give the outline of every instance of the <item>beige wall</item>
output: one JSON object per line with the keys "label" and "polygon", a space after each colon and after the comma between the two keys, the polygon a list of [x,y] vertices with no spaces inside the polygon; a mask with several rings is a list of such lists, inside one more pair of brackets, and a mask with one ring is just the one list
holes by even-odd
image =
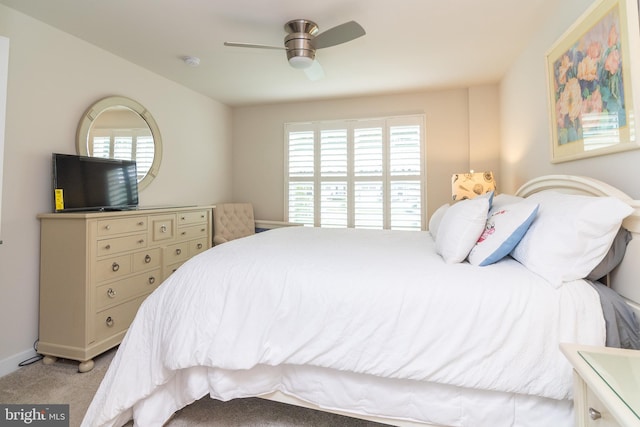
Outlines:
{"label": "beige wall", "polygon": [[457,89],[417,93],[310,102],[301,102],[249,107],[241,107],[233,109],[233,193],[235,201],[249,201],[254,203],[256,217],[261,219],[280,220],[284,219],[284,123],[291,122],[376,117],[420,113],[424,113],[426,118],[427,172],[428,212],[432,212],[442,204],[450,201],[450,178],[453,173],[473,169],[480,170],[484,168],[497,170],[499,148],[498,103],[498,86],[483,86],[469,89]]}
{"label": "beige wall", "polygon": [[482,86],[469,88],[469,143],[470,169],[477,171],[493,170],[498,186],[500,181],[499,160],[500,146],[501,142],[500,138],[499,113],[499,92],[497,86]]}
{"label": "beige wall", "polygon": [[17,363],[33,353],[32,346],[37,337],[39,262],[39,224],[35,215],[51,210],[51,152],[74,153],[76,127],[85,109],[96,100],[109,95],[123,95],[134,99],[150,110],[159,126],[164,144],[163,160],[158,177],[140,194],[141,204],[198,204],[231,197],[231,111],[228,107],[167,80],[113,55],[5,7],[0,5],[0,35],[10,38],[9,73],[5,140],[1,238],[4,242],[0,248],[0,375],[16,367]]}
{"label": "beige wall", "polygon": [[[552,164],[550,160],[550,133],[547,102],[547,93],[545,63],[546,52],[579,17],[592,4],[592,0],[571,0],[557,3],[556,10],[549,11],[549,18],[507,73],[500,84],[501,130],[501,186],[504,191],[514,191],[527,180],[543,174],[563,174],[586,175],[599,179],[617,187],[636,199],[640,199],[640,167],[640,150],[630,151],[568,162]],[[636,70],[633,83],[640,91],[640,71]],[[636,51],[634,55],[640,55],[640,51]]]}

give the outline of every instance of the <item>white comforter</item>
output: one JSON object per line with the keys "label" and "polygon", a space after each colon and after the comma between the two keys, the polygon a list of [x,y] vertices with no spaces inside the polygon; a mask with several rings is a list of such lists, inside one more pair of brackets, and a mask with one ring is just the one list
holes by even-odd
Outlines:
{"label": "white comforter", "polygon": [[428,232],[404,232],[294,227],[279,229],[220,245],[190,260],[146,299],[118,351],[83,421],[84,426],[121,425],[134,416],[139,425],[162,423],[175,411],[206,393],[224,399],[265,393],[278,389],[278,384],[256,377],[250,390],[217,383],[219,371],[253,372],[259,366],[305,365],[391,378],[420,380],[471,388],[536,395],[557,399],[571,398],[572,376],[570,367],[557,348],[559,341],[603,346],[606,331],[597,293],[583,281],[569,282],[557,289],[510,258],[488,267],[475,267],[465,263],[447,266],[434,251],[434,242]]}

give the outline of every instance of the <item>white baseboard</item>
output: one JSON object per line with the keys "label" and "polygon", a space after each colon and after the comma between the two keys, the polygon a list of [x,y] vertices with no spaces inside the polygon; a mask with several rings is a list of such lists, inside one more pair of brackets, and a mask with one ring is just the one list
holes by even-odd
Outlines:
{"label": "white baseboard", "polygon": [[7,375],[19,369],[20,368],[19,364],[24,361],[33,357],[38,356],[34,349],[29,349],[4,359],[0,361],[0,377]]}

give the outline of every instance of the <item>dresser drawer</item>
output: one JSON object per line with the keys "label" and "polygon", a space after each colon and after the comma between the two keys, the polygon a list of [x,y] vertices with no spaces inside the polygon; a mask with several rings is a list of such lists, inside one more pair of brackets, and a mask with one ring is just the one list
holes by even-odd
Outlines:
{"label": "dresser drawer", "polygon": [[152,230],[152,238],[153,242],[160,242],[168,240],[174,239],[176,234],[176,215],[159,215],[150,217],[151,224]]}
{"label": "dresser drawer", "polygon": [[164,261],[165,265],[169,265],[175,263],[187,260],[189,257],[189,242],[183,242],[167,246],[164,250]]}
{"label": "dresser drawer", "polygon": [[98,220],[97,223],[97,233],[99,237],[110,236],[124,233],[128,233],[142,231],[147,231],[147,224],[148,220],[146,216],[137,216],[139,217],[127,218],[118,218]]}
{"label": "dresser drawer", "polygon": [[132,272],[132,256],[129,254],[98,261],[96,264],[96,281],[101,282],[107,280],[116,279]]}
{"label": "dresser drawer", "polygon": [[96,252],[98,257],[134,250],[145,248],[147,245],[146,238],[147,240],[147,234],[137,234],[129,236],[117,237],[108,239],[98,240]]}
{"label": "dresser drawer", "polygon": [[208,233],[207,232],[207,224],[201,224],[199,225],[190,226],[184,227],[180,227],[178,230],[178,240],[190,240],[195,238],[206,237]]}
{"label": "dresser drawer", "polygon": [[172,274],[181,266],[187,261],[182,261],[167,266],[167,268],[165,270],[164,280],[165,280]]}
{"label": "dresser drawer", "polygon": [[146,295],[108,309],[98,312],[95,317],[95,333],[96,341],[100,342],[120,332],[125,330],[129,327]]}
{"label": "dresser drawer", "polygon": [[206,210],[201,210],[199,211],[182,212],[178,214],[178,224],[179,226],[191,224],[202,223],[207,223],[208,213]]}
{"label": "dresser drawer", "polygon": [[203,252],[208,249],[207,240],[206,236],[205,238],[194,240],[189,242],[189,247],[190,245],[189,252],[190,256],[193,256],[199,253]]}
{"label": "dresser drawer", "polygon": [[135,296],[143,294],[147,294],[155,289],[161,282],[161,272],[159,268],[151,271],[114,282],[103,285],[96,289],[96,308],[100,310],[112,305],[116,305]]}
{"label": "dresser drawer", "polygon": [[137,252],[133,254],[133,271],[136,272],[143,271],[152,268],[159,267],[161,264],[161,249],[159,248],[143,251]]}

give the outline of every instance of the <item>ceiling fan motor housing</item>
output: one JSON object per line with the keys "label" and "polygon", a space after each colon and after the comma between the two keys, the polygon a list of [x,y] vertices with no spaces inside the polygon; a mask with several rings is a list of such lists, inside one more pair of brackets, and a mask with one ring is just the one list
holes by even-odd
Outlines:
{"label": "ceiling fan motor housing", "polygon": [[306,33],[295,33],[285,36],[285,46],[288,60],[294,57],[305,57],[311,60],[315,59],[315,49],[312,43],[314,37]]}
{"label": "ceiling fan motor housing", "polygon": [[308,68],[315,58],[315,48],[313,45],[313,40],[318,32],[318,27],[314,22],[303,19],[291,20],[285,24],[285,29],[288,34],[285,38],[284,42],[286,50],[287,58],[291,66],[298,68]]}

